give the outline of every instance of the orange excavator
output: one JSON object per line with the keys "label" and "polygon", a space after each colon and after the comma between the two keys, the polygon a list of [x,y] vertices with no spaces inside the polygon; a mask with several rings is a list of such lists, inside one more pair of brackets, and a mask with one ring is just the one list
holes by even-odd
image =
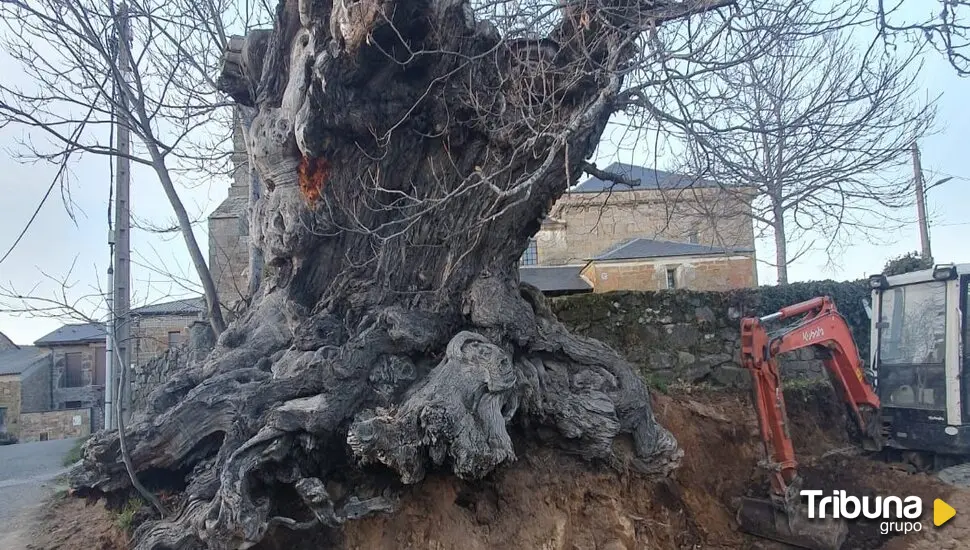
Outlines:
{"label": "orange excavator", "polygon": [[[753,396],[767,459],[763,465],[768,469],[770,480],[770,500],[744,498],[737,518],[742,529],[752,534],[813,550],[835,550],[840,548],[847,534],[847,525],[841,520],[808,519],[799,494],[802,484],[791,439],[778,361],[780,355],[804,348],[813,347],[821,351],[823,362],[836,390],[840,394],[863,437],[863,447],[869,450],[879,450],[882,446],[879,397],[865,378],[858,350],[849,328],[830,297],[820,297],[787,307],[764,317],[743,318],[741,325],[741,360],[752,376]],[[764,328],[766,324],[795,319],[792,323],[773,333]]]}

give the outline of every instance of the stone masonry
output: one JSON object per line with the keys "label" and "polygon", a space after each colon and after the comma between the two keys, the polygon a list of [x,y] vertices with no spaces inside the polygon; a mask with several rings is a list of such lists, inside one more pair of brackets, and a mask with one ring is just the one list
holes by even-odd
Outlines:
{"label": "stone masonry", "polygon": [[233,178],[227,197],[208,218],[209,248],[209,264],[222,304],[231,308],[234,303],[246,297],[248,286],[249,230],[248,215],[249,187],[248,160],[241,126],[236,119],[234,126],[233,137],[234,152],[232,156]]}
{"label": "stone masonry", "polygon": [[[95,368],[98,361],[96,356],[105,354],[105,344],[100,342],[51,346],[53,359],[52,380],[52,409],[56,410],[81,408],[90,410],[96,421],[95,429],[100,429],[103,424],[104,393],[105,389],[103,384],[95,384],[96,378]],[[68,353],[79,353],[81,358],[81,373],[80,384],[74,385],[69,382],[67,372],[67,357]]]}
{"label": "stone masonry", "polygon": [[39,357],[37,361],[20,373],[0,376],[0,408],[4,408],[4,432],[21,439],[21,418],[24,413],[47,410],[50,406],[50,356],[44,355]]}
{"label": "stone masonry", "polygon": [[[840,311],[849,323],[863,359],[869,356],[869,323],[862,306],[862,299],[868,295],[868,287],[861,281],[841,283],[801,283],[779,287],[765,287],[724,292],[669,291],[653,292],[618,292],[603,294],[590,294],[556,298],[551,301],[552,309],[566,326],[575,332],[602,340],[637,365],[648,380],[679,381],[689,383],[707,382],[718,385],[741,386],[748,384],[748,373],[740,364],[740,320],[743,316],[768,314],[781,307],[822,295],[833,296]],[[810,348],[782,357],[781,364],[786,379],[824,377],[824,367]]]}
{"label": "stone masonry", "polygon": [[0,408],[5,409],[4,414],[4,420],[5,432],[16,438],[20,436],[21,395],[20,380],[20,375],[4,375],[0,377]]}
{"label": "stone masonry", "polygon": [[558,200],[536,236],[538,261],[539,265],[557,265],[582,263],[625,241],[638,237],[691,243],[728,248],[754,249],[754,232],[751,218],[745,214],[750,211],[750,204],[716,187],[684,190],[649,190],[608,193],[567,193]]}
{"label": "stone masonry", "polygon": [[590,263],[580,273],[593,284],[594,292],[608,292],[618,290],[663,290],[668,288],[668,270],[673,270],[676,288],[686,288],[718,291],[754,287],[757,283],[754,260],[750,255],[739,254],[727,257],[703,257],[673,257],[654,260],[641,260],[625,262],[607,262],[599,261]]}
{"label": "stone masonry", "polygon": [[20,442],[61,439],[88,436],[91,432],[91,409],[84,408],[42,412],[27,413],[21,414],[21,429]]}
{"label": "stone masonry", "polygon": [[152,315],[135,317],[133,321],[132,333],[137,336],[132,355],[132,361],[136,368],[145,365],[154,358],[162,354],[169,349],[169,342],[174,338],[176,345],[184,343],[189,337],[188,327],[198,320],[198,316],[192,315]]}
{"label": "stone masonry", "polygon": [[132,403],[135,410],[143,409],[151,392],[170,379],[172,374],[180,364],[202,359],[215,346],[215,339],[209,324],[202,320],[195,320],[185,330],[187,338],[183,345],[171,349],[167,349],[143,363],[138,363],[134,368],[132,382]]}

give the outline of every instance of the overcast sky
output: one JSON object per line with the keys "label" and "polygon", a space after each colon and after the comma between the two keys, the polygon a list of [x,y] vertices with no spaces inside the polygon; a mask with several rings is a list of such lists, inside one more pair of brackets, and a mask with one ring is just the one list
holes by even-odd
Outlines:
{"label": "overcast sky", "polygon": [[[41,210],[38,217],[16,250],[0,266],[0,284],[44,295],[59,291],[59,285],[45,278],[43,272],[58,280],[63,279],[74,264],[69,297],[100,293],[109,261],[107,241],[107,210],[109,187],[109,159],[102,157],[87,156],[72,165],[70,193],[75,219],[68,217],[59,187]],[[938,132],[921,143],[923,167],[930,182],[947,175],[955,178],[932,191],[928,201],[933,251],[937,262],[970,262],[966,241],[970,228],[967,206],[970,202],[970,111],[965,100],[970,96],[970,79],[961,79],[939,54],[927,54],[922,83],[930,96],[941,95],[938,105]],[[0,257],[11,245],[42,198],[56,170],[45,163],[23,164],[15,158],[25,134],[20,128],[0,128]],[[847,249],[835,265],[829,265],[824,252],[809,253],[790,267],[789,274],[792,282],[828,278],[845,280],[880,271],[887,259],[921,247],[915,222],[905,229],[880,236],[882,243],[874,244],[860,240]],[[180,235],[159,236],[135,229],[132,235],[133,263],[166,264],[168,270],[193,277]],[[137,169],[133,174],[131,189],[133,216],[161,225],[172,224],[172,211],[153,173]],[[144,266],[132,265],[134,305],[187,296],[191,291]],[[0,313],[0,330],[19,344],[28,344],[61,325],[62,321],[40,317]],[[225,198],[229,184],[228,178],[221,180],[195,182],[195,188],[183,189],[183,198],[190,213],[202,220]],[[16,78],[16,67],[0,54],[0,78]],[[774,284],[773,267],[762,265],[758,274],[761,284]],[[770,242],[759,242],[757,254],[770,259],[774,253]],[[196,226],[200,246],[208,245],[205,223]]]}

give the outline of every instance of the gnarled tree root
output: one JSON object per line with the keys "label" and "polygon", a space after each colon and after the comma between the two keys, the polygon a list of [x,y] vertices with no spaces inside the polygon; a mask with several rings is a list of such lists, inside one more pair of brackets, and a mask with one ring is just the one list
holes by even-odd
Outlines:
{"label": "gnarled tree root", "polygon": [[[653,419],[647,390],[630,365],[601,343],[569,334],[551,314],[536,289],[522,288],[533,330],[520,345],[484,336],[495,328],[467,326],[445,341],[451,323],[426,313],[387,309],[342,346],[305,351],[277,349],[270,369],[247,366],[212,374],[187,391],[182,387],[227,354],[246,355],[242,350],[218,347],[204,365],[191,365],[152,396],[154,408],[172,404],[157,414],[138,416],[129,434],[133,460],[140,473],[165,471],[185,484],[176,515],[144,523],[135,534],[135,548],[247,548],[274,530],[326,527],[395,508],[393,485],[377,471],[392,471],[401,483],[418,483],[430,468],[447,469],[466,479],[478,479],[516,457],[509,426],[555,433],[555,443],[590,460],[619,461],[613,446],[618,437],[631,436],[635,456],[626,462],[646,474],[665,474],[676,467],[681,454],[672,436]],[[119,463],[116,434],[99,433],[88,444],[83,464],[73,473],[72,483],[81,493],[125,491],[128,481]],[[181,398],[174,401],[165,392],[180,387]],[[257,310],[242,322],[258,322],[263,317]]]}

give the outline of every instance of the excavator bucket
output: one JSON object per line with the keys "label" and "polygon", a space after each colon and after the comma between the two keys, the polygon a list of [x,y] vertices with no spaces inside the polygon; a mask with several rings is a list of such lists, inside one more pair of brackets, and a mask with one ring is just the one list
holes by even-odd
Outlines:
{"label": "excavator bucket", "polygon": [[800,503],[791,505],[788,512],[769,500],[743,498],[737,517],[741,530],[752,535],[774,540],[797,547],[813,550],[839,550],[847,537],[848,527],[844,519],[822,518],[809,519],[806,507]]}

